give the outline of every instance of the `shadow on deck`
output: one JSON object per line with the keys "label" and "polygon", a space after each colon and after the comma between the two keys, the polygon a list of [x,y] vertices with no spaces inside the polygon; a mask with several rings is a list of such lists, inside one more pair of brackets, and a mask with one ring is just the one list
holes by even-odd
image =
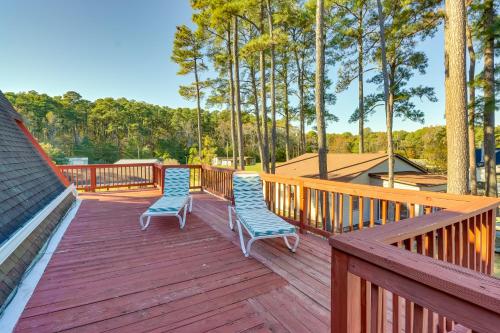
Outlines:
{"label": "shadow on deck", "polygon": [[252,247],[253,258],[245,258],[238,245],[237,234],[229,230],[227,223],[227,202],[208,194],[194,193],[193,213],[188,217],[185,229],[180,231],[176,217],[154,218],[147,231],[140,231],[137,217],[161,194],[155,190],[143,190],[85,194],[81,196],[84,200],[77,215],[66,232],[16,327],[17,332],[29,331],[44,332],[63,331],[94,332],[109,331],[126,332],[161,331],[190,332],[218,331],[229,332],[251,331],[296,332],[329,332],[330,316],[330,248],[326,241],[313,235],[301,235],[301,242],[296,254],[289,253],[281,239],[258,241]]}

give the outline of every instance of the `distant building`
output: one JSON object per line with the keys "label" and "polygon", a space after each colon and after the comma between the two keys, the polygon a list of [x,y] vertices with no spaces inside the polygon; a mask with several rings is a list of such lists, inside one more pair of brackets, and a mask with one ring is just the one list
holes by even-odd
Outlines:
{"label": "distant building", "polygon": [[88,165],[88,157],[72,157],[68,158],[68,164],[71,165]]}
{"label": "distant building", "polygon": [[[348,153],[344,154],[330,153],[327,156],[328,180],[360,184],[387,187],[388,183],[388,158],[386,153],[370,153],[360,154]],[[426,169],[408,159],[396,154],[395,159],[395,167],[394,188],[421,191],[445,192],[447,183],[446,176],[427,173]],[[315,178],[319,177],[318,157],[314,152],[302,155],[276,166],[276,175],[298,176]],[[353,221],[359,221],[359,204],[356,197],[353,209]],[[344,199],[343,220],[347,222],[349,211],[349,201]],[[379,200],[375,209],[375,216],[380,219],[381,208]],[[365,221],[369,220],[370,213],[367,208],[362,216]],[[422,213],[424,207],[415,206],[417,214]],[[364,207],[369,207],[370,201],[367,197],[364,201]],[[404,206],[401,213],[403,218],[408,212]],[[337,206],[335,212],[339,211]]]}
{"label": "distant building", "polygon": [[[229,167],[233,167],[233,160],[232,158],[222,157],[216,157],[212,159],[212,165],[216,166]],[[244,157],[245,163],[247,165],[253,165],[257,162],[256,161],[254,157],[250,157],[246,156],[248,157]]]}
{"label": "distant building", "polygon": [[[485,182],[485,178],[484,149],[482,148],[476,148],[475,152],[476,164],[476,173],[477,181],[481,182]],[[500,148],[496,148],[496,162],[495,160],[496,166],[496,168],[497,176],[500,172]]]}
{"label": "distant building", "polygon": [[114,164],[141,164],[156,163],[160,163],[161,165],[162,161],[160,159],[156,159],[152,158],[154,159],[121,159],[115,162]]}

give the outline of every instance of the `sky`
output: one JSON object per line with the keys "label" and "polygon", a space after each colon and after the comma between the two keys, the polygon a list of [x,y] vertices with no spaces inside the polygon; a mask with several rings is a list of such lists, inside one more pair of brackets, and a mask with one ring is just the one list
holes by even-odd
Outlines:
{"label": "sky", "polygon": [[[176,25],[191,24],[192,11],[187,0],[14,0],[0,0],[2,10],[0,14],[0,90],[17,92],[33,90],[55,96],[70,90],[76,91],[89,100],[105,97],[123,97],[171,107],[194,107],[195,103],[184,100],[178,93],[178,85],[191,83],[192,78],[175,75],[179,67],[170,60]],[[443,32],[439,30],[435,37],[420,43],[419,48],[429,57],[429,66],[426,75],[413,77],[411,85],[425,84],[434,87],[439,102],[433,103],[426,101],[415,103],[425,112],[425,124],[395,119],[394,130],[413,130],[425,126],[444,124]],[[337,103],[330,108],[340,121],[329,123],[327,129],[329,133],[357,132],[357,125],[348,123],[349,116],[357,105],[357,84],[352,84],[350,89],[337,96]],[[382,131],[386,128],[384,112],[380,109],[366,125],[373,130]],[[337,68],[329,68],[329,75],[335,83]],[[366,93],[373,91],[369,86]]]}

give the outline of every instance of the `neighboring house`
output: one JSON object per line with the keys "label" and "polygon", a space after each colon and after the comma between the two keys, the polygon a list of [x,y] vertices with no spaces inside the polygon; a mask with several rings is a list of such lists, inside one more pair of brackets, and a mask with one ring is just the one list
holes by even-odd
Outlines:
{"label": "neighboring house", "polygon": [[[329,153],[327,157],[329,180],[359,184],[387,187],[388,183],[388,158],[386,153],[345,154]],[[399,155],[395,155],[395,171],[394,188],[422,191],[446,192],[446,176],[433,174],[429,174],[423,167]],[[319,174],[318,158],[316,153],[307,153],[276,166],[276,175],[298,176],[318,178]],[[349,200],[344,200],[343,212],[344,212],[343,220],[347,222],[349,211]],[[359,213],[357,196],[353,204],[354,208],[353,219],[357,224]],[[376,202],[375,215],[379,220],[381,211],[380,202]],[[369,220],[370,211],[366,209],[362,217],[365,221]],[[404,218],[409,213],[403,204],[401,213]],[[423,207],[415,206],[417,216],[423,212]],[[369,207],[370,199],[364,199],[364,207]],[[393,218],[390,210],[389,219]]]}
{"label": "neighboring house", "polygon": [[[482,148],[476,148],[475,152],[476,164],[476,173],[477,181],[481,182],[485,182],[484,153],[484,149]],[[496,148],[496,170],[497,176],[500,172],[500,148]]]}
{"label": "neighboring house", "polygon": [[141,164],[158,163],[162,164],[161,160],[152,158],[154,159],[121,159],[115,162],[114,164]]}
{"label": "neighboring house", "polygon": [[[216,157],[212,159],[212,165],[215,166],[229,167],[233,167],[233,160],[232,158],[222,157]],[[254,165],[256,162],[254,157],[250,157],[246,156],[248,157],[244,157],[245,163],[247,165]]]}
{"label": "neighboring house", "polygon": [[71,165],[88,165],[88,157],[72,157],[68,158],[68,164]]}
{"label": "neighboring house", "polygon": [[0,309],[9,298],[20,282],[22,277],[69,208],[75,200],[72,188],[67,181],[23,124],[23,120],[0,91]]}

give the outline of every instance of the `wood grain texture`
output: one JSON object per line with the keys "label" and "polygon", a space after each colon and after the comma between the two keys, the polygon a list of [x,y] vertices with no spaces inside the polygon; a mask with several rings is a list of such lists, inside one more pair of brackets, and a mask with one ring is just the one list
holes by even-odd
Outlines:
{"label": "wood grain texture", "polygon": [[178,332],[220,331],[227,332],[257,331],[262,332],[328,332],[330,328],[330,247],[324,239],[306,234],[301,235],[301,245],[296,255],[288,251],[281,240],[259,241],[253,247],[254,258],[246,259],[237,245],[237,235],[227,227],[227,202],[210,195],[195,193],[193,211],[188,217],[185,229],[181,231],[175,218],[154,218],[147,231],[140,231],[138,217],[161,193],[157,190],[132,190],[84,194],[81,208],[61,241],[16,328],[16,332],[53,332],[57,331],[94,332],[110,331],[121,332],[165,331]]}

